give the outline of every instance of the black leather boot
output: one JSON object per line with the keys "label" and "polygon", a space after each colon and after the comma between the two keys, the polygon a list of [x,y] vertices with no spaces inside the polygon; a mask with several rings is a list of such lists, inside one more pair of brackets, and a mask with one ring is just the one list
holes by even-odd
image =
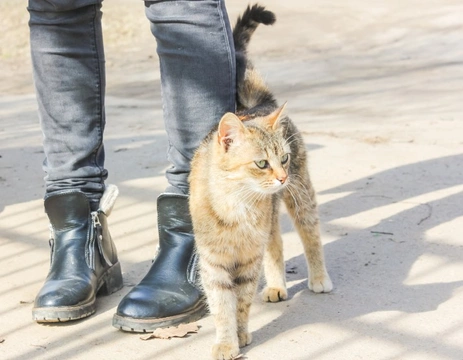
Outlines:
{"label": "black leather boot", "polygon": [[194,240],[191,219],[188,206],[188,196],[176,194],[162,194],[157,200],[159,240],[159,250],[149,271],[139,284],[130,291],[121,301],[113,318],[113,326],[121,330],[136,332],[148,332],[158,328],[191,322],[200,319],[207,311],[205,299],[197,284],[196,274],[197,258],[194,252]]}
{"label": "black leather boot", "polygon": [[117,195],[117,187],[109,184],[100,202],[99,210],[92,211],[88,200],[84,193],[77,190],[65,190],[53,193],[45,198],[45,210],[49,218],[51,227],[51,261],[50,270],[45,282],[35,300],[34,307],[32,311],[34,320],[38,322],[62,322],[84,318],[94,313],[96,309],[95,300],[99,291],[109,294],[114,292],[122,287],[122,277],[115,246],[109,233],[106,218],[110,211]]}

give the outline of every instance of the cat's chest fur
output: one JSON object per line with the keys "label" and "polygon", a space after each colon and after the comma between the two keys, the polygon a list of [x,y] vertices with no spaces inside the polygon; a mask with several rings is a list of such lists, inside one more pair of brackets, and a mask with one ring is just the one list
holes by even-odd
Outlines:
{"label": "cat's chest fur", "polygon": [[258,201],[250,201],[246,198],[237,198],[236,195],[222,193],[222,195],[211,200],[210,205],[213,210],[219,232],[219,236],[225,242],[233,241],[238,244],[242,241],[249,242],[263,243],[268,237],[270,229],[270,222],[272,210],[272,201],[271,197],[267,197]]}
{"label": "cat's chest fur", "polygon": [[[271,196],[268,196],[264,199],[257,200],[253,198],[253,195],[244,195],[228,194],[222,192],[220,196],[216,196],[210,199],[212,203],[210,203],[220,220],[232,225],[240,225],[253,227],[262,223],[267,219],[271,211],[272,201]],[[254,195],[254,197],[258,197],[258,195]]]}

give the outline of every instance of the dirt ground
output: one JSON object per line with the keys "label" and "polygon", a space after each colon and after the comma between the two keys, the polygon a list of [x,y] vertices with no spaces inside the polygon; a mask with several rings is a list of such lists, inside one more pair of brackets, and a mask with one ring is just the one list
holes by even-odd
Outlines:
{"label": "dirt ground", "polygon": [[[311,161],[310,168],[318,196],[327,265],[335,287],[331,294],[312,294],[306,287],[307,272],[299,240],[286,215],[282,214],[289,295],[289,301],[269,305],[255,298],[250,323],[255,341],[242,351],[247,359],[328,360],[463,360],[463,101],[463,2],[456,0],[390,0],[386,2],[365,1],[263,0],[259,1],[277,14],[277,22],[272,28],[260,28],[252,41],[251,53],[268,82],[304,134]],[[164,156],[167,144],[162,121],[158,61],[141,0],[106,0],[103,8],[107,69],[107,129],[105,137],[109,182],[118,185],[121,195],[109,220],[124,271],[124,288],[111,296],[99,298],[97,313],[86,320],[53,326],[38,325],[31,320],[31,305],[49,269],[48,222],[43,210],[43,182],[41,136],[30,68],[26,0],[1,0],[0,6],[3,28],[0,38],[0,305],[0,358],[12,360],[47,359],[208,359],[215,332],[210,316],[199,321],[200,332],[182,339],[142,341],[139,335],[121,332],[111,327],[111,318],[119,301],[147,272],[157,244],[155,199],[165,188],[164,172],[168,164]],[[233,0],[226,2],[233,20],[247,3]]]}

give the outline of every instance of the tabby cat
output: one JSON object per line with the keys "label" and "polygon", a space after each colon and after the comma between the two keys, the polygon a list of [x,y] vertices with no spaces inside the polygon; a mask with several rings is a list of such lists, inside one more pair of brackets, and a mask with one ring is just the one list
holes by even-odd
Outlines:
{"label": "tabby cat", "polygon": [[256,291],[261,270],[263,264],[266,282],[262,295],[264,301],[275,302],[287,299],[284,262],[278,212],[281,199],[285,204],[301,237],[309,269],[308,287],[316,293],[332,291],[332,284],[325,267],[315,196],[307,168],[307,157],[302,136],[288,117],[284,115],[284,105],[280,107],[247,57],[247,47],[251,36],[259,24],[274,24],[275,15],[263,7],[255,5],[248,8],[238,20],[233,32],[237,59],[238,82],[237,91],[237,114],[228,113],[223,116],[218,126],[203,141],[194,156],[190,177],[190,207],[199,258],[200,277],[216,327],[216,342],[212,349],[214,359],[232,359],[239,354],[239,348],[251,343],[252,337],[248,330],[248,319],[251,304]]}

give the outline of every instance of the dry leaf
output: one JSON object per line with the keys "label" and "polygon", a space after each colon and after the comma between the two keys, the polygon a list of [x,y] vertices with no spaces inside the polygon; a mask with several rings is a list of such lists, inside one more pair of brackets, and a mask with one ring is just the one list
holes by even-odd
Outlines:
{"label": "dry leaf", "polygon": [[199,329],[198,325],[195,323],[191,323],[187,324],[180,324],[179,326],[175,326],[166,328],[162,328],[156,329],[153,333],[146,336],[141,337],[142,340],[147,340],[155,338],[165,339],[169,339],[173,337],[185,337],[189,333],[197,333]]}

